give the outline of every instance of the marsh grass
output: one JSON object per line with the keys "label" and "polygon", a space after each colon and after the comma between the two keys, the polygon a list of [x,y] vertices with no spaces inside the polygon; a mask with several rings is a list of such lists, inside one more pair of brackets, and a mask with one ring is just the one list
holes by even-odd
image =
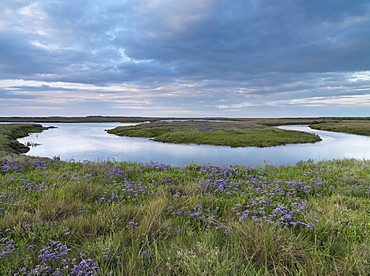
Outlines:
{"label": "marsh grass", "polygon": [[140,137],[146,137],[151,138],[155,141],[173,143],[189,143],[202,144],[221,145],[235,147],[243,147],[250,146],[263,147],[283,145],[293,143],[313,143],[321,140],[319,136],[309,133],[297,131],[291,131],[268,127],[253,121],[224,122],[200,121],[175,121],[171,122],[154,122],[142,124],[134,126],[122,126],[109,130],[108,133],[121,136]]}
{"label": "marsh grass", "polygon": [[226,166],[222,167],[192,163],[183,167],[172,167],[158,163],[136,163],[107,161],[95,162],[63,162],[51,159],[28,157],[12,154],[0,155],[0,275],[76,275],[88,274],[111,275],[368,275],[370,268],[370,225],[369,221],[370,205],[370,161],[338,160],[315,163],[311,161],[300,162],[295,166],[274,167],[270,166],[258,167]]}
{"label": "marsh grass", "polygon": [[310,127],[316,129],[328,131],[347,133],[353,134],[370,136],[370,121],[368,118],[367,120],[363,119],[361,120],[339,120],[335,122],[331,122],[317,123],[311,124]]}
{"label": "marsh grass", "polygon": [[295,236],[283,229],[270,224],[257,224],[249,221],[247,222],[233,224],[232,231],[230,231],[230,240],[233,245],[232,248],[237,248],[242,251],[239,253],[241,258],[245,260],[251,267],[257,267],[266,274],[271,273],[274,275],[296,275],[300,272],[304,272],[309,257],[307,253],[309,244],[305,243],[304,239],[299,236]]}
{"label": "marsh grass", "polygon": [[48,129],[39,124],[0,124],[0,152],[22,153],[26,153],[30,149],[29,146],[37,146],[33,143],[26,145],[20,143],[15,139],[28,136],[29,133],[41,132],[44,130]]}

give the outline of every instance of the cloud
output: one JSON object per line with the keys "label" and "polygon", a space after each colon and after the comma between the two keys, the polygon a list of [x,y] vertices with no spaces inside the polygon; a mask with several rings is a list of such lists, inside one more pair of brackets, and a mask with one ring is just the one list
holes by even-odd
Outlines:
{"label": "cloud", "polygon": [[[272,0],[202,0],[177,1],[169,0],[114,0],[18,1],[13,0],[3,3],[0,18],[0,75],[2,80],[16,80],[17,84],[0,86],[3,98],[34,97],[35,103],[39,97],[50,98],[49,103],[60,103],[59,108],[69,109],[63,105],[67,99],[86,104],[86,111],[90,102],[92,111],[97,105],[95,101],[102,101],[101,108],[105,112],[122,112],[123,108],[142,110],[146,108],[157,111],[170,108],[179,113],[193,112],[195,108],[201,108],[203,113],[215,113],[227,110],[244,110],[278,101],[297,103],[303,99],[333,98],[338,97],[369,94],[370,39],[368,32],[370,25],[370,2],[362,0],[347,1],[343,0],[290,0],[279,2]],[[24,84],[26,80],[34,83]]]}
{"label": "cloud", "polygon": [[286,106],[290,105],[299,106],[312,106],[319,107],[334,106],[332,105],[339,106],[355,106],[359,108],[362,107],[370,107],[370,95],[349,95],[351,96],[327,97],[317,97],[301,99],[285,100],[264,103],[267,105],[276,106]]}

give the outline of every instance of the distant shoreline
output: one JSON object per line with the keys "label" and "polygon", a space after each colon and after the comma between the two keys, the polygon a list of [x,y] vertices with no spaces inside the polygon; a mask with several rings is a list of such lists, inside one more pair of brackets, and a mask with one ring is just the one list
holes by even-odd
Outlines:
{"label": "distant shoreline", "polygon": [[165,120],[214,120],[247,121],[256,121],[272,124],[280,125],[290,123],[288,124],[309,123],[307,124],[316,123],[318,120],[321,121],[353,120],[370,120],[370,117],[303,117],[261,118],[255,118],[241,117],[237,118],[223,117],[150,117],[128,116],[87,116],[83,117],[75,116],[68,117],[60,116],[40,116],[32,117],[10,116],[8,117],[0,117],[0,122],[45,122],[63,123],[95,122],[135,122],[154,121]]}

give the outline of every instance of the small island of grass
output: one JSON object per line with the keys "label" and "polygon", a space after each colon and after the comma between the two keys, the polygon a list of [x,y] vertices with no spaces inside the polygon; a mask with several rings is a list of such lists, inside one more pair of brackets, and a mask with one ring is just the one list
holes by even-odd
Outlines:
{"label": "small island of grass", "polygon": [[148,137],[155,141],[173,143],[186,143],[205,144],[236,147],[245,147],[249,146],[260,147],[265,147],[299,143],[313,143],[322,140],[319,136],[314,134],[298,131],[284,130],[260,124],[253,121],[227,121],[223,122],[211,121],[199,121],[190,120],[186,121],[161,121],[153,122],[132,126],[121,126],[106,131],[109,133],[121,136],[138,137]]}

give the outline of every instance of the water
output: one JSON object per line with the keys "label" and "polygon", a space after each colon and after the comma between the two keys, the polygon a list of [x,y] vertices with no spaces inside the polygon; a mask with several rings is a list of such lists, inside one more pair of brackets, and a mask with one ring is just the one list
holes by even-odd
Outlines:
{"label": "water", "polygon": [[110,129],[118,126],[134,124],[108,123],[43,123],[42,126],[56,126],[57,128],[47,130],[40,133],[34,133],[27,137],[18,140],[23,143],[32,142],[42,144],[31,148],[27,155],[53,158],[59,156],[61,160],[68,161],[74,160],[79,161],[90,160],[94,161],[105,160],[128,161],[145,163],[153,161],[168,164],[172,166],[183,166],[193,162],[201,164],[224,165],[233,165],[262,166],[266,164],[275,165],[294,165],[299,161],[304,161],[311,159],[315,161],[349,158],[364,159],[370,159],[370,137],[355,135],[314,130],[306,126],[282,126],[283,129],[306,131],[320,135],[323,141],[312,144],[298,144],[264,148],[249,147],[239,148],[232,148],[224,146],[185,144],[174,144],[155,142],[145,138],[122,137],[107,133],[104,129]]}

